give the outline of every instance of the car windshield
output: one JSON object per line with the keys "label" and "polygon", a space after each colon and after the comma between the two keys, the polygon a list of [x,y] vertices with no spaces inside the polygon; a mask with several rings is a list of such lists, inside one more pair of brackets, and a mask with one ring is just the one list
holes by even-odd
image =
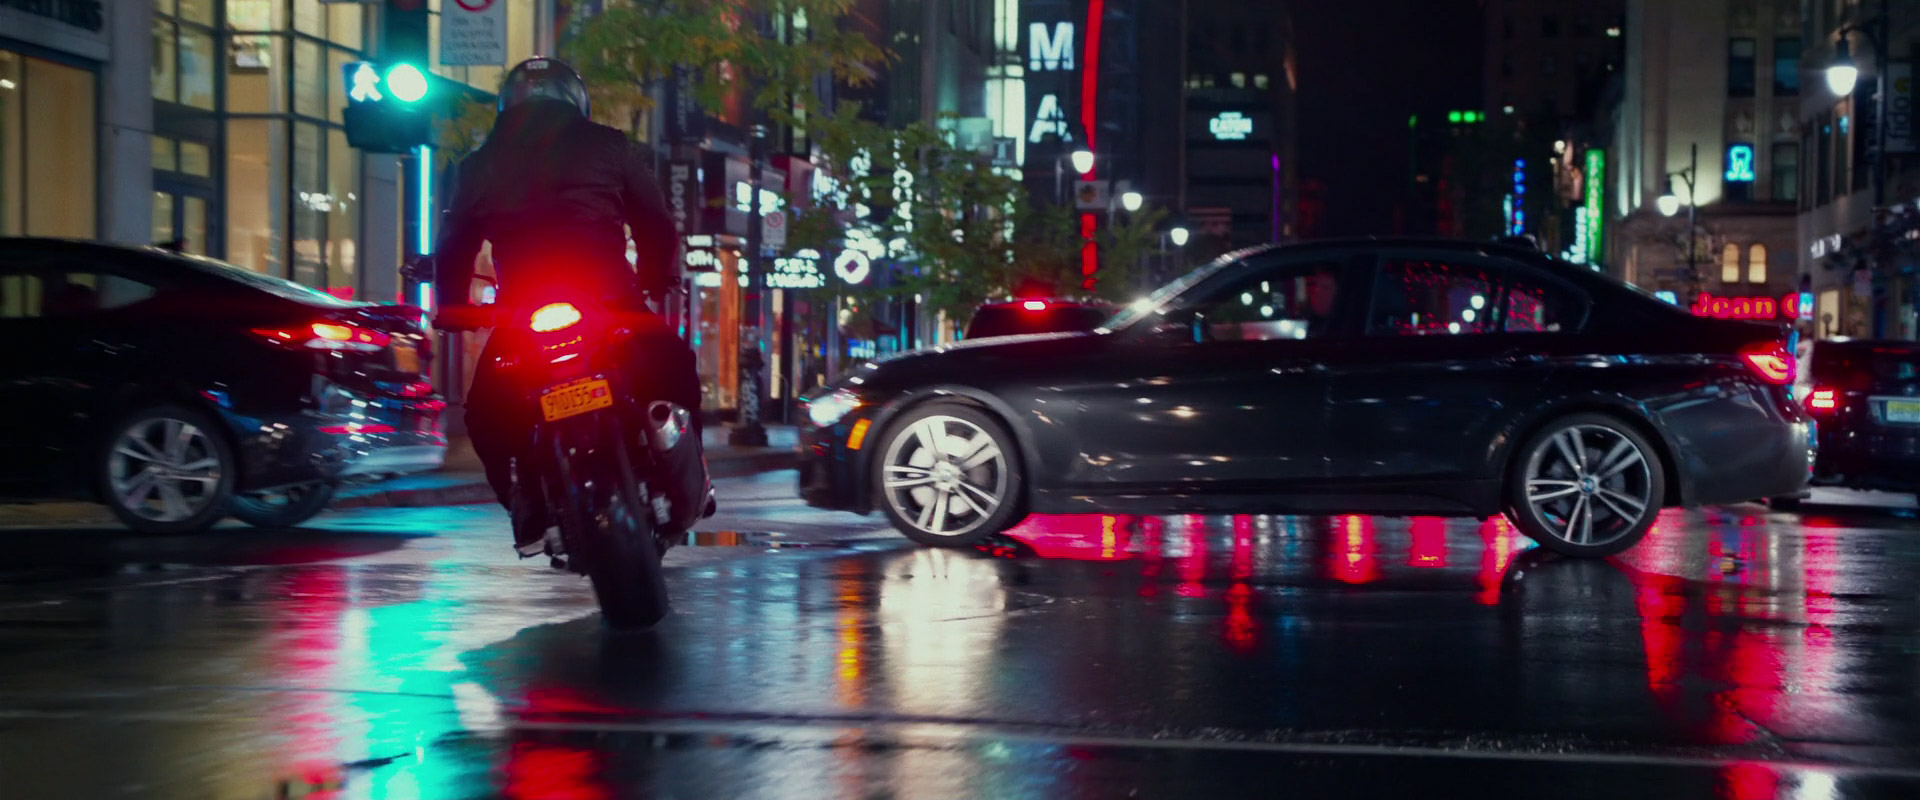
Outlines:
{"label": "car windshield", "polygon": [[342,299],[326,292],[291,281],[257,272],[235,265],[198,255],[169,253],[167,257],[197,269],[262,290],[283,298],[309,304],[340,308],[358,307],[366,304]]}
{"label": "car windshield", "polygon": [[1221,258],[1202,266],[1163,286],[1151,294],[1124,307],[1105,322],[1101,327],[1111,330],[1118,330],[1129,326],[1160,308],[1179,295],[1225,268],[1228,264],[1235,263],[1232,259]]}

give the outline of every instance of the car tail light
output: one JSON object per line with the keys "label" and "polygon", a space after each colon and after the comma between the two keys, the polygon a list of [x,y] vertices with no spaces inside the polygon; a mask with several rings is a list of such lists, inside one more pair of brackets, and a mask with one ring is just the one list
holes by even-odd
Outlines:
{"label": "car tail light", "polygon": [[1794,378],[1794,359],[1779,343],[1765,343],[1748,347],[1740,352],[1741,358],[1754,373],[1766,382],[1779,385],[1791,383]]}
{"label": "car tail light", "polygon": [[1037,300],[1027,300],[1022,303],[1023,310],[1032,311],[1042,311],[1046,310],[1048,306],[1045,301]]}
{"label": "car tail light", "polygon": [[580,322],[583,317],[576,307],[569,303],[553,303],[544,306],[535,311],[530,318],[530,327],[534,332],[547,333],[563,330]]}
{"label": "car tail light", "polygon": [[283,328],[254,328],[254,333],[279,343],[319,350],[343,350],[378,351],[390,345],[391,337],[386,333],[339,322],[327,321],[313,323],[305,327]]}
{"label": "car tail light", "polygon": [[1838,394],[1835,389],[1814,389],[1808,397],[1806,404],[1809,410],[1816,412],[1829,412],[1838,408]]}

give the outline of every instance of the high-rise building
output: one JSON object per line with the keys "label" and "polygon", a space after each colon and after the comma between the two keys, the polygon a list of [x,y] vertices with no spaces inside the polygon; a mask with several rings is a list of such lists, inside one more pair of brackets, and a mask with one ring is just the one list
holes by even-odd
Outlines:
{"label": "high-rise building", "polygon": [[1628,7],[1622,90],[1611,130],[1607,175],[1609,265],[1627,280],[1693,308],[1705,300],[1704,312],[1714,313],[1712,298],[1767,300],[1766,307],[1785,315],[1798,308],[1794,205],[1800,189],[1800,125],[1797,114],[1803,89],[1799,3],[1704,0],[1684,4],[1645,0],[1632,0]]}
{"label": "high-rise building", "polygon": [[1188,0],[1184,119],[1185,206],[1195,226],[1197,255],[1264,242],[1282,241],[1297,236],[1295,213],[1299,168],[1296,160],[1298,120],[1295,99],[1298,82],[1291,18],[1283,5],[1210,0]]}
{"label": "high-rise building", "polygon": [[1485,0],[1485,45],[1483,71],[1486,112],[1518,115],[1531,119],[1560,120],[1586,118],[1609,73],[1620,66],[1627,0],[1584,0],[1572,4],[1563,0]]}

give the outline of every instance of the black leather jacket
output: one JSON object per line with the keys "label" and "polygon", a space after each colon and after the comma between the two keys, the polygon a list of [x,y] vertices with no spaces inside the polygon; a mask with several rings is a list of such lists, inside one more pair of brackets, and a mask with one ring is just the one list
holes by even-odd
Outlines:
{"label": "black leather jacket", "polygon": [[[679,238],[663,197],[640,152],[619,130],[585,120],[570,104],[538,98],[509,109],[499,116],[485,144],[451,171],[442,234],[436,248],[436,305],[442,307],[468,304],[475,262],[483,242],[490,242],[502,302],[540,284],[566,283],[611,302],[627,302],[643,293],[658,296],[679,281]],[[627,265],[625,224],[637,248],[637,268]]]}

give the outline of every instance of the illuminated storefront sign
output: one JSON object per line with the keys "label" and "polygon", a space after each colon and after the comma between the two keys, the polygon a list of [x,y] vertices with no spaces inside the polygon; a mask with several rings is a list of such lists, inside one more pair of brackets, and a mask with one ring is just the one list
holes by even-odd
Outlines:
{"label": "illuminated storefront sign", "polygon": [[1041,99],[1038,107],[1034,114],[1028,138],[1029,143],[1041,143],[1047,135],[1057,136],[1062,143],[1072,141],[1067,118],[1056,94],[1047,93]]}
{"label": "illuminated storefront sign", "polygon": [[1723,177],[1727,182],[1748,183],[1756,180],[1754,169],[1754,150],[1751,144],[1733,144],[1728,147],[1726,158],[1726,169]]}
{"label": "illuminated storefront sign", "polygon": [[1526,160],[1516,158],[1512,173],[1512,193],[1513,201],[1509,218],[1509,233],[1513,235],[1524,235],[1526,227],[1524,208],[1527,188],[1525,174]]}
{"label": "illuminated storefront sign", "polygon": [[1052,71],[1071,71],[1075,69],[1074,56],[1074,24],[1070,22],[1057,22],[1052,24],[1050,33],[1048,24],[1044,22],[1032,22],[1029,27],[1028,69],[1033,72]]}
{"label": "illuminated storefront sign", "polygon": [[863,282],[871,272],[871,261],[868,255],[858,250],[849,249],[841,252],[833,261],[833,270],[836,276],[848,284],[857,285]]}
{"label": "illuminated storefront sign", "polygon": [[1742,297],[1738,298],[1718,297],[1702,292],[1690,310],[1696,315],[1724,319],[1751,320],[1798,319],[1803,317],[1803,295],[1797,293],[1785,295],[1778,300],[1766,297]]}
{"label": "illuminated storefront sign", "polygon": [[1248,139],[1253,130],[1253,120],[1241,112],[1235,111],[1225,111],[1217,115],[1209,121],[1209,130],[1216,140],[1225,141],[1236,141]]}
{"label": "illuminated storefront sign", "polygon": [[827,282],[818,267],[819,252],[809,249],[800,251],[793,256],[774,259],[772,272],[766,276],[767,286],[777,289],[812,289],[823,288]]}
{"label": "illuminated storefront sign", "polygon": [[1586,228],[1584,232],[1586,263],[1601,264],[1603,254],[1603,190],[1605,179],[1605,152],[1597,148],[1589,148],[1585,154],[1584,195],[1582,207],[1585,211]]}

